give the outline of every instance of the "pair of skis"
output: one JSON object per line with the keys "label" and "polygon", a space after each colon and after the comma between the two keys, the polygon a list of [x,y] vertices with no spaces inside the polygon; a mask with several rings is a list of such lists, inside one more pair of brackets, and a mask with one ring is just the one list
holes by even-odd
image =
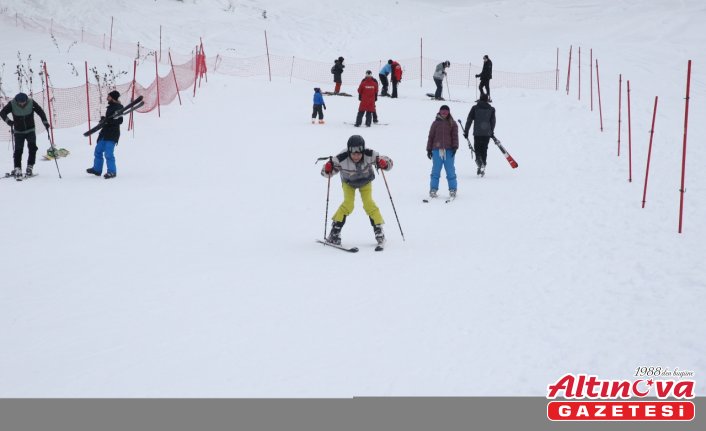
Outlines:
{"label": "pair of skis", "polygon": [[5,176],[0,178],[0,179],[9,178],[13,178],[17,180],[15,181],[23,181],[23,180],[38,176],[38,174],[26,175],[24,175],[17,177],[10,173],[5,173]]}
{"label": "pair of skis", "polygon": [[[326,246],[332,247],[337,249],[351,253],[356,253],[360,250],[359,249],[358,247],[353,247],[349,248],[344,246],[335,244],[322,240],[317,239],[316,242],[317,242]],[[384,249],[384,242],[383,244],[379,244],[375,247],[375,251],[383,251]]]}
{"label": "pair of skis", "polygon": [[[109,117],[109,119],[116,119],[128,114],[138,109],[144,105],[143,96],[141,95],[134,100],[129,103],[122,108],[118,110]],[[97,131],[101,130],[105,125],[107,118],[105,118],[100,120],[98,124],[89,130],[83,133],[83,136],[89,136]]]}
{"label": "pair of skis", "polygon": [[[453,202],[456,198],[455,196],[450,196],[443,201],[448,204],[449,203]],[[433,197],[429,197],[422,200],[423,203],[430,203],[432,199],[433,200],[436,200],[437,198],[438,197],[431,198]]]}
{"label": "pair of skis", "polygon": [[[514,159],[501,144],[501,141],[494,136],[491,136],[491,138],[508,162],[513,169],[518,168],[518,163]],[[469,139],[466,138],[473,155],[475,154]],[[465,131],[464,125],[460,119],[457,119],[458,122],[463,130]]]}

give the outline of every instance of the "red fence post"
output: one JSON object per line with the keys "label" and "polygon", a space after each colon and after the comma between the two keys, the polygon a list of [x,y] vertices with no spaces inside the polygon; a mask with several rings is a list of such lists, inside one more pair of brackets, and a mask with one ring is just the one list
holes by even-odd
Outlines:
{"label": "red fence post", "polygon": [[656,114],[658,100],[658,96],[656,96],[655,99],[653,114],[652,122],[652,126],[650,132],[650,138],[648,150],[647,162],[646,169],[644,186],[642,204],[642,208],[646,207],[645,206],[646,200],[646,195],[648,179],[650,162],[652,146],[654,130],[654,126]]}
{"label": "red fence post", "polygon": [[423,38],[420,38],[420,89],[423,85]]}
{"label": "red fence post", "polygon": [[160,100],[159,82],[158,65],[158,61],[156,53],[155,54],[155,63],[156,79],[157,97],[158,117],[161,117]]}
{"label": "red fence post", "polygon": [[[89,85],[88,72],[87,61],[85,61],[85,65],[86,89],[87,108],[88,120],[88,129],[92,128],[91,127],[90,103],[89,90]],[[91,135],[88,136],[89,142],[89,146],[93,145],[92,144],[92,139]]]}
{"label": "red fence post", "polygon": [[[207,71],[206,56],[205,51],[202,40],[200,37],[200,46],[201,62],[202,62],[200,71],[201,71],[202,76],[205,76],[206,82],[208,82]],[[200,83],[201,81],[199,79],[199,86],[200,88]]]}
{"label": "red fence post", "polygon": [[622,74],[619,74],[619,98],[618,121],[618,141],[617,154],[618,158],[620,156],[621,136],[621,112],[622,90]]}
{"label": "red fence post", "polygon": [[600,126],[600,130],[603,131],[602,112],[601,96],[600,92],[600,88],[599,71],[598,61],[596,58],[596,79],[597,83],[598,101],[599,106]]}
{"label": "red fence post", "polygon": [[43,62],[46,86],[47,102],[49,118],[50,127],[47,132],[51,135],[52,146],[54,142],[53,125],[52,111],[51,104],[52,106],[50,91],[50,86],[49,77],[47,69],[46,62]]}
{"label": "red fence post", "polygon": [[679,220],[678,233],[682,233],[682,224],[683,208],[685,188],[685,166],[687,142],[688,118],[688,113],[690,94],[691,60],[688,61],[687,81],[686,88],[685,113],[683,143],[682,166],[681,176],[680,199]]}
{"label": "red fence post", "polygon": [[[133,72],[132,89],[131,100],[132,102],[135,98],[136,78],[136,60],[133,60]],[[128,131],[133,130],[134,130],[134,122],[133,117],[134,111],[130,113],[128,125]]]}
{"label": "red fence post", "polygon": [[160,25],[159,30],[159,48],[160,52],[159,56],[159,60],[161,63],[162,53],[162,25]]}
{"label": "red fence post", "polygon": [[270,58],[268,44],[266,32],[266,30],[263,32],[265,33],[266,51],[268,64],[268,68],[269,80],[271,83],[271,71]]}
{"label": "red fence post", "polygon": [[169,59],[172,70],[173,75],[176,89],[180,105],[182,105],[182,102],[180,96],[179,89],[175,73],[175,71],[172,60],[171,53],[172,52],[168,51]]}
{"label": "red fence post", "polygon": [[570,74],[571,70],[572,54],[572,45],[570,46],[569,59],[567,71],[567,78],[566,89],[567,95],[569,94],[570,84]]}
{"label": "red fence post", "polygon": [[627,87],[628,109],[628,149],[629,171],[629,177],[628,181],[632,183],[632,165],[631,142],[631,109],[630,86],[630,82],[631,81],[627,80]]}

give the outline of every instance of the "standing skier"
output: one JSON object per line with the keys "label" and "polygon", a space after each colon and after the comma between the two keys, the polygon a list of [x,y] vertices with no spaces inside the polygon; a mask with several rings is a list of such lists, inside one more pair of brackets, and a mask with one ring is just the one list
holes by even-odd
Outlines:
{"label": "standing skier", "polygon": [[371,120],[377,124],[378,120],[375,103],[377,101],[378,83],[372,76],[372,72],[368,70],[365,77],[361,82],[358,88],[359,100],[360,101],[358,113],[356,119],[355,126],[360,127],[364,113],[366,118],[366,127],[371,127]]}
{"label": "standing skier", "polygon": [[382,86],[380,97],[381,96],[385,97],[390,95],[388,93],[388,88],[389,84],[388,77],[392,71],[393,60],[389,59],[387,63],[380,69],[379,74],[380,82]]}
{"label": "standing skier", "polygon": [[324,116],[322,108],[326,110],[326,106],[320,88],[317,87],[313,89],[315,92],[313,98],[313,103],[312,124],[314,124],[316,116],[318,115],[319,121],[318,119],[319,124],[324,124],[324,119],[323,121]]}
{"label": "standing skier", "polygon": [[[0,118],[8,124],[14,132],[15,145],[13,157],[14,165],[13,175],[17,178],[22,177],[22,170],[21,165],[23,152],[24,142],[27,141],[28,153],[27,166],[25,174],[29,177],[33,175],[33,166],[35,162],[37,149],[34,119],[34,112],[40,117],[45,128],[49,131],[50,126],[45,113],[39,104],[29,97],[24,93],[18,93],[12,101],[0,110]],[[11,120],[7,117],[11,112],[13,119]]]}
{"label": "standing skier", "polygon": [[458,128],[453,118],[447,105],[442,105],[430,129],[426,146],[427,156],[433,163],[430,178],[430,190],[429,194],[432,199],[437,196],[442,165],[444,168],[449,190],[450,197],[455,199],[457,190],[457,179],[455,171],[455,154],[459,147],[458,136]]}
{"label": "standing skier", "polygon": [[347,142],[347,148],[327,162],[322,169],[321,175],[328,178],[340,172],[341,176],[344,200],[332,218],[333,222],[330,233],[326,241],[337,245],[341,245],[341,231],[348,215],[353,212],[355,199],[355,189],[359,190],[365,212],[369,217],[378,245],[382,245],[386,242],[383,230],[384,219],[372,197],[372,182],[375,178],[374,167],[388,171],[392,168],[393,164],[391,159],[371,149],[366,149],[364,139],[358,135],[352,135]]}
{"label": "standing skier", "polygon": [[342,74],[346,65],[343,65],[344,59],[343,57],[339,57],[338,59],[334,61],[334,64],[331,69],[331,72],[334,76],[333,81],[334,79],[335,85],[334,94],[339,94],[342,82]]}
{"label": "standing skier", "polygon": [[[487,94],[488,98],[487,102],[492,102],[490,95],[489,81],[492,79],[492,62],[489,58],[487,54],[482,57],[484,62],[482,70],[480,74],[475,75],[477,78],[480,77],[480,83],[479,88],[481,95]],[[483,91],[485,87],[485,92]]]}
{"label": "standing skier", "polygon": [[444,100],[442,96],[443,80],[446,75],[446,68],[450,67],[450,61],[447,60],[437,65],[433,76],[434,81],[436,85],[436,90],[434,95],[436,100]]}
{"label": "standing skier", "polygon": [[107,97],[108,104],[105,116],[100,119],[105,123],[99,134],[94,153],[94,162],[93,167],[86,170],[89,174],[100,176],[102,172],[104,158],[107,165],[107,171],[103,178],[108,179],[115,178],[117,174],[114,151],[120,136],[120,125],[123,121],[123,117],[111,118],[115,113],[124,107],[119,101],[120,93],[115,90],[109,93]]}
{"label": "standing skier", "polygon": [[484,177],[487,157],[487,151],[490,138],[494,135],[494,130],[496,123],[495,108],[488,103],[489,96],[486,94],[481,94],[479,101],[471,109],[468,115],[463,134],[467,140],[469,132],[472,123],[474,123],[473,132],[475,153],[476,153],[477,174]]}
{"label": "standing skier", "polygon": [[391,79],[392,83],[392,91],[391,98],[398,98],[397,87],[401,81],[402,77],[402,70],[401,66],[398,62],[394,61],[391,66],[392,68],[392,75]]}

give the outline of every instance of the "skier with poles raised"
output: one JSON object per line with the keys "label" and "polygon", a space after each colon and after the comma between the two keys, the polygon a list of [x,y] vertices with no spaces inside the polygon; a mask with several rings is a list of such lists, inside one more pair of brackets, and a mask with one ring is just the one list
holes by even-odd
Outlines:
{"label": "skier with poles raised", "polygon": [[336,246],[341,246],[341,230],[345,223],[347,216],[353,212],[356,188],[359,192],[363,203],[363,208],[370,219],[378,246],[376,250],[381,251],[386,240],[383,230],[384,220],[378,207],[372,198],[372,182],[375,178],[374,167],[386,171],[392,169],[393,163],[391,159],[365,146],[365,140],[359,135],[352,135],[347,142],[347,148],[325,163],[321,171],[321,175],[330,179],[334,174],[341,173],[344,200],[332,218],[332,228],[324,243]]}
{"label": "skier with poles raised", "polygon": [[[14,165],[12,176],[19,180],[22,176],[22,159],[24,144],[27,140],[28,154],[27,165],[25,173],[25,177],[32,177],[37,151],[34,117],[35,113],[39,116],[44,126],[48,131],[50,127],[46,114],[39,104],[27,96],[27,94],[19,92],[12,101],[0,110],[0,118],[8,124],[11,128],[15,145],[13,157]],[[7,117],[11,113],[13,117],[12,120]]]}

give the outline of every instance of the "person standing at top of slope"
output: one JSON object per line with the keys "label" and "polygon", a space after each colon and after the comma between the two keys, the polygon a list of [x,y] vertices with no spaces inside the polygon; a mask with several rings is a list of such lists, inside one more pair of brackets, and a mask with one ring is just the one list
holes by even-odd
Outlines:
{"label": "person standing at top of slope", "polygon": [[[480,83],[479,88],[481,95],[485,94],[488,96],[487,101],[492,102],[490,95],[489,81],[492,79],[492,62],[489,58],[487,54],[482,57],[484,62],[482,70],[480,74],[476,74],[475,76],[480,78]],[[484,93],[484,87],[486,91]]]}
{"label": "person standing at top of slope", "polygon": [[487,151],[490,138],[494,135],[494,131],[496,123],[495,108],[488,103],[488,94],[481,94],[479,101],[471,109],[468,115],[463,134],[467,140],[471,124],[473,124],[474,147],[476,155],[477,175],[484,176],[487,158]]}
{"label": "person standing at top of slope", "polygon": [[380,69],[379,74],[380,82],[382,85],[381,94],[379,95],[385,97],[389,96],[388,91],[389,82],[387,77],[392,72],[392,68],[393,60],[389,59],[387,63]]}
{"label": "person standing at top of slope", "polygon": [[442,105],[430,129],[426,146],[427,156],[433,162],[432,166],[430,186],[430,190],[429,194],[432,199],[437,196],[442,165],[445,169],[450,197],[455,199],[457,190],[457,177],[455,171],[455,154],[459,147],[458,136],[458,128],[456,123],[450,113],[450,108],[446,105]]}
{"label": "person standing at top of slope", "polygon": [[341,230],[345,223],[347,216],[354,212],[355,190],[359,191],[363,203],[363,207],[370,220],[378,245],[383,245],[385,241],[383,229],[384,220],[379,209],[373,199],[372,194],[372,182],[375,178],[374,167],[388,171],[392,169],[393,163],[391,159],[371,149],[365,147],[365,141],[360,135],[352,135],[347,142],[347,148],[327,162],[322,168],[321,175],[328,178],[340,172],[341,176],[344,200],[332,218],[332,227],[326,241],[336,245],[341,245]]}
{"label": "person standing at top of slope", "polygon": [[[35,112],[40,118],[45,128],[49,131],[50,125],[45,113],[39,104],[29,97],[24,93],[18,93],[13,100],[0,110],[0,118],[8,124],[12,129],[14,133],[15,146],[13,155],[14,167],[12,174],[17,178],[22,177],[22,170],[21,165],[23,152],[24,142],[27,141],[28,153],[26,176],[32,176],[37,150],[34,117]],[[7,118],[11,112],[13,119]]]}
{"label": "person standing at top of slope", "polygon": [[391,79],[392,83],[392,91],[391,98],[398,98],[397,89],[398,85],[401,81],[402,77],[402,70],[401,66],[398,62],[394,61],[391,66],[392,68],[392,75]]}
{"label": "person standing at top of slope", "polygon": [[334,61],[334,64],[331,69],[331,72],[334,76],[333,81],[334,79],[335,85],[334,94],[339,94],[342,82],[342,74],[346,65],[343,65],[344,59],[343,57],[339,57],[338,59]]}
{"label": "person standing at top of slope", "polygon": [[104,125],[99,134],[94,152],[94,162],[93,167],[86,170],[89,174],[100,176],[103,168],[104,158],[107,165],[107,171],[103,178],[108,179],[116,177],[117,173],[114,154],[115,146],[117,146],[120,135],[120,125],[123,121],[123,117],[113,118],[111,117],[124,106],[119,102],[120,93],[114,89],[108,94],[107,99],[108,104],[105,116],[100,119],[104,121]]}
{"label": "person standing at top of slope", "polygon": [[314,124],[316,116],[318,115],[319,121],[318,119],[319,124],[324,124],[324,119],[323,121],[324,116],[322,108],[326,110],[326,107],[321,90],[318,86],[314,90],[313,103],[312,124]]}
{"label": "person standing at top of slope", "polygon": [[376,124],[378,121],[375,103],[377,101],[378,83],[372,76],[372,72],[368,70],[365,77],[361,82],[358,88],[359,100],[360,100],[359,109],[354,126],[359,127],[361,124],[364,113],[366,117],[366,127],[371,127],[371,118]]}
{"label": "person standing at top of slope", "polygon": [[446,75],[446,68],[450,67],[450,62],[447,60],[437,65],[433,76],[434,81],[436,85],[436,90],[434,96],[436,100],[444,100],[442,96],[443,80]]}

